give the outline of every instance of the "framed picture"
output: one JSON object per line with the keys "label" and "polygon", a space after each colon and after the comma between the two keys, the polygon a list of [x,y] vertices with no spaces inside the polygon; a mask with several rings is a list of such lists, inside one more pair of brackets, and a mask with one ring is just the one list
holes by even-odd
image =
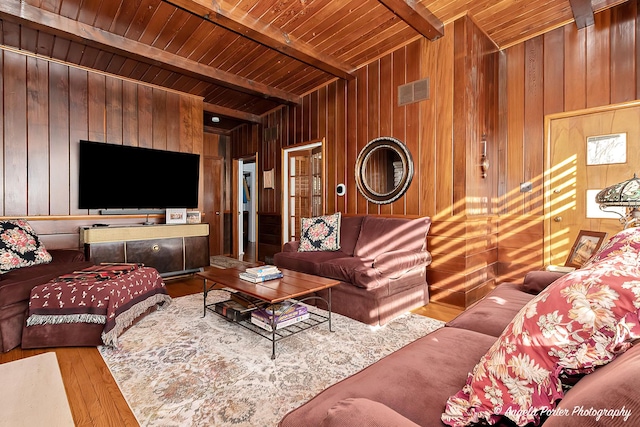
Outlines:
{"label": "framed picture", "polygon": [[166,213],[165,222],[168,224],[185,224],[187,221],[187,213],[186,208],[182,209],[178,208],[179,209],[173,208],[167,208]]}
{"label": "framed picture", "polygon": [[187,211],[186,214],[186,223],[189,224],[194,224],[201,223],[201,212],[199,211]]}
{"label": "framed picture", "polygon": [[626,163],[627,159],[627,133],[616,134],[597,136],[592,136],[587,138],[587,165],[600,165],[611,164]]}
{"label": "framed picture", "polygon": [[607,236],[607,232],[597,232],[581,230],[578,235],[568,256],[565,266],[579,268],[581,268],[601,246]]}

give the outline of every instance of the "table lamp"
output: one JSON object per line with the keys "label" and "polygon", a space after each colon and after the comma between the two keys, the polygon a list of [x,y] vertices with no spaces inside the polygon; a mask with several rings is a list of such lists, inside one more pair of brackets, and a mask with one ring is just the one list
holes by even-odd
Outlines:
{"label": "table lamp", "polygon": [[[640,226],[640,194],[640,179],[634,174],[633,178],[613,185],[602,190],[596,196],[596,201],[599,205],[601,210],[608,212],[614,212],[621,215],[620,222],[624,224],[624,228],[636,225]],[[622,215],[618,212],[605,210],[608,207],[622,207],[626,208],[626,214]]]}

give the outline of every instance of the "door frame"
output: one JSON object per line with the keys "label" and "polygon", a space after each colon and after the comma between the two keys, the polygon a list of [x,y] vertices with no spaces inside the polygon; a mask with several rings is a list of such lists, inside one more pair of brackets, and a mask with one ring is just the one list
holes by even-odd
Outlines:
{"label": "door frame", "polygon": [[327,178],[326,173],[326,149],[325,138],[305,142],[281,148],[281,163],[282,167],[281,178],[281,185],[282,191],[281,195],[282,209],[282,240],[283,244],[288,241],[289,231],[289,153],[304,150],[311,150],[321,146],[322,166],[322,212],[325,213],[326,205]]}
{"label": "door frame", "polygon": [[242,222],[241,217],[243,214],[243,200],[241,196],[244,175],[244,163],[255,163],[256,166],[254,176],[254,182],[250,189],[251,193],[250,196],[251,202],[253,215],[251,215],[249,220],[253,222],[254,235],[256,241],[255,247],[257,248],[258,241],[257,218],[258,195],[257,186],[258,179],[257,176],[258,153],[233,160],[232,169],[232,220],[231,228],[232,230],[232,256],[237,258],[245,254],[242,233]]}

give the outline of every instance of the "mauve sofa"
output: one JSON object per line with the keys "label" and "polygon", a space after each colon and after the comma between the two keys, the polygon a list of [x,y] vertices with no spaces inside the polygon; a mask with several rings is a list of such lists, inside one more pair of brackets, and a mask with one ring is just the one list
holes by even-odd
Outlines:
{"label": "mauve sofa", "polygon": [[61,275],[86,268],[94,264],[86,261],[82,251],[69,249],[48,250],[53,260],[49,263],[14,269],[0,275],[0,351],[6,352],[20,345],[30,296],[31,289]]}
{"label": "mauve sofa", "polygon": [[[411,343],[359,372],[328,388],[303,405],[287,414],[279,423],[279,427],[298,427],[321,426],[325,427],[378,426],[410,427],[421,426],[444,426],[441,419],[448,398],[458,392],[465,384],[468,374],[494,343],[516,314],[545,287],[560,277],[560,273],[538,271],[527,274],[522,284],[507,283],[497,286],[490,294],[441,328]],[[544,427],[640,426],[640,393],[636,387],[640,368],[640,344],[628,350],[608,364],[579,379],[559,403],[554,413],[543,421]],[[600,410],[618,410],[618,415],[607,415]],[[514,426],[510,421],[498,421],[498,426]]]}
{"label": "mauve sofa", "polygon": [[[278,267],[335,279],[342,282],[331,290],[332,311],[371,325],[384,324],[401,314],[427,304],[429,300],[425,269],[431,263],[431,255],[426,248],[426,238],[431,222],[429,217],[413,219],[376,216],[342,216],[340,230],[340,249],[335,251],[298,252],[299,241],[286,242],[282,252],[274,254],[274,262]],[[318,294],[327,299],[327,290]]]}

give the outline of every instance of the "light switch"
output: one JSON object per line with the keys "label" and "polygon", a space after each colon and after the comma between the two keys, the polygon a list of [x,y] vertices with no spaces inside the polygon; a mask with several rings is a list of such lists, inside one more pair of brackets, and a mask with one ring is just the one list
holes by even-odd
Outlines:
{"label": "light switch", "polygon": [[532,183],[530,182],[525,182],[520,184],[520,192],[523,193],[528,192],[532,192]]}

